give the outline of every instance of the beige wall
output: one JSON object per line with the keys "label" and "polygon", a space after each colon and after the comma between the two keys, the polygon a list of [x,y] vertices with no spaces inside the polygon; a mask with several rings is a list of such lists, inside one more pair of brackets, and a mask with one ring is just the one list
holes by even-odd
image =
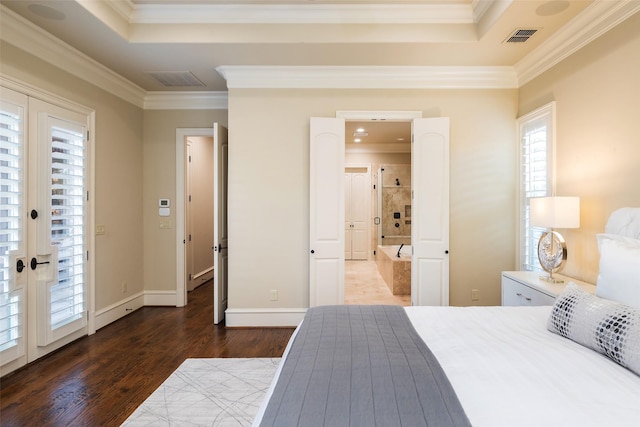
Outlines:
{"label": "beige wall", "polygon": [[[8,76],[95,110],[96,123],[95,136],[95,223],[105,226],[106,234],[96,237],[96,263],[95,304],[98,311],[142,291],[143,279],[140,263],[143,251],[142,234],[142,110],[94,86],[3,42],[0,48],[2,52],[1,72]],[[127,292],[122,292],[122,283],[127,283]]]}
{"label": "beige wall", "polygon": [[581,229],[563,231],[568,246],[568,261],[564,273],[592,283],[596,283],[599,259],[595,234],[603,232],[607,218],[613,210],[626,206],[640,207],[640,140],[638,136],[640,116],[640,13],[636,15],[536,79],[521,88],[519,96],[519,116],[553,100],[557,103],[557,171],[556,194],[581,197]]}
{"label": "beige wall", "polygon": [[[212,128],[214,121],[226,127],[227,121],[227,110],[146,110],[144,116],[144,139],[143,162],[144,178],[143,211],[144,237],[144,260],[143,264],[145,288],[148,291],[176,291],[176,242],[175,215],[178,204],[176,197],[176,128]],[[158,201],[161,197],[171,199],[171,217],[172,227],[168,229],[159,229]]]}
{"label": "beige wall", "polygon": [[[471,288],[480,289],[480,304],[500,304],[500,270],[514,269],[515,166],[516,150],[515,121],[517,105],[517,90],[260,90],[236,89],[229,92],[229,126],[231,130],[229,146],[229,308],[299,308],[308,306],[309,205],[309,116],[335,117],[336,110],[421,110],[424,117],[446,116],[451,118],[451,252],[450,298],[452,305],[471,305]],[[271,288],[279,291],[279,301],[269,301]]]}

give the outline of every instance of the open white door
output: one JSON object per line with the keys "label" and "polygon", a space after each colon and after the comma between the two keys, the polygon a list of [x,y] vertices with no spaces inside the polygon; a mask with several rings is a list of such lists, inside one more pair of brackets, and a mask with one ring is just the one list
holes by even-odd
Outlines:
{"label": "open white door", "polygon": [[449,258],[448,254],[449,244],[449,118],[422,118],[413,120],[412,125],[413,140],[412,149],[412,217],[412,244],[413,248],[412,265],[412,305],[449,305]]}
{"label": "open white door", "polygon": [[213,127],[214,145],[213,155],[214,175],[214,206],[213,210],[214,230],[214,313],[214,324],[220,323],[224,318],[227,306],[228,284],[228,226],[227,206],[228,170],[228,148],[227,129],[214,123]]}
{"label": "open white door", "polygon": [[345,124],[342,118],[310,118],[310,295],[310,307],[322,305],[343,304],[344,300],[344,221],[345,217],[344,174],[344,157],[345,147],[344,134]]}

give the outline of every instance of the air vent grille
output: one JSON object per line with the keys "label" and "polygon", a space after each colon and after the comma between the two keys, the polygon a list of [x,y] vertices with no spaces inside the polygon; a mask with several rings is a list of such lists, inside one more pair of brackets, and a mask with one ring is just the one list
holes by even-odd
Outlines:
{"label": "air vent grille", "polygon": [[505,43],[523,43],[529,40],[539,29],[532,29],[517,29],[506,38]]}
{"label": "air vent grille", "polygon": [[176,72],[148,72],[147,74],[166,87],[202,87],[207,86],[197,78],[190,71],[180,71]]}

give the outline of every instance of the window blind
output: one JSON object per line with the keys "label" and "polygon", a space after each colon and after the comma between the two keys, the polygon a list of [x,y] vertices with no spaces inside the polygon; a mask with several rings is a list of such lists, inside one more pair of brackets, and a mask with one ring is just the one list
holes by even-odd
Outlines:
{"label": "window blind", "polygon": [[84,314],[85,306],[84,218],[85,172],[85,148],[83,135],[75,131],[54,126],[52,130],[51,185],[51,243],[58,248],[58,283],[51,287],[51,329],[56,329],[81,318]]}
{"label": "window blind", "polygon": [[2,103],[0,109],[0,352],[16,346],[23,334],[21,321],[22,317],[21,289],[12,289],[9,277],[11,268],[15,268],[11,262],[11,252],[18,250],[22,242],[21,226],[23,171],[22,167],[24,134],[23,133],[23,109],[12,104]]}
{"label": "window blind", "polygon": [[545,230],[544,228],[530,226],[530,211],[529,202],[531,198],[549,195],[549,190],[551,186],[551,162],[553,133],[551,128],[553,108],[546,108],[529,119],[521,119],[520,132],[521,142],[520,147],[521,151],[520,162],[520,192],[521,196],[520,205],[520,228],[521,232],[520,245],[522,268],[526,270],[537,270],[542,271],[537,254],[537,247],[540,237]]}

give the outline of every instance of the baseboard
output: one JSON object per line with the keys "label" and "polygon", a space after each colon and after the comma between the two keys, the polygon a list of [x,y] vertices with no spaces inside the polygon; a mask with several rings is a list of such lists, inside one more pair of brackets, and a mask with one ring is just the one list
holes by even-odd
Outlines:
{"label": "baseboard", "polygon": [[95,326],[97,330],[111,323],[140,308],[144,305],[144,297],[142,292],[141,292],[134,295],[100,310],[96,311],[95,318]]}
{"label": "baseboard", "polygon": [[237,308],[235,309],[227,309],[225,312],[225,325],[228,327],[296,327],[302,320],[307,310],[306,308],[288,308],[284,309],[254,308],[245,309]]}
{"label": "baseboard", "polygon": [[176,306],[177,297],[176,290],[170,291],[151,290],[153,291],[144,291],[144,306]]}

